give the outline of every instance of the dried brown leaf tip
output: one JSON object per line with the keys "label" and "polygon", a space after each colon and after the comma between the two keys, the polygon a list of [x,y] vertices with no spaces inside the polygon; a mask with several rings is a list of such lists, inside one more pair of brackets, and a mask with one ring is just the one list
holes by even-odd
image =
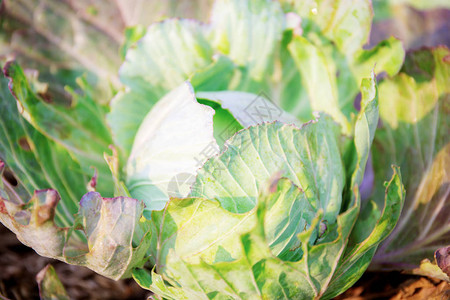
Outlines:
{"label": "dried brown leaf tip", "polygon": [[449,276],[450,276],[450,246],[449,246],[438,249],[435,253],[435,256],[436,262],[440,269]]}

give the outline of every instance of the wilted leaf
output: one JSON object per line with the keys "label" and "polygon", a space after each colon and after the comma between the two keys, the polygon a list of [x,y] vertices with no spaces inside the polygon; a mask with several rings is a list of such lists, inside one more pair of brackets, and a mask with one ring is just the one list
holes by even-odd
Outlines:
{"label": "wilted leaf", "polygon": [[57,208],[55,218],[56,223],[60,226],[68,226],[73,220],[73,216],[77,211],[77,204],[82,195],[87,192],[86,186],[94,171],[83,172],[79,164],[73,160],[68,151],[36,130],[25,120],[19,114],[16,101],[8,89],[8,80],[0,74],[0,123],[1,127],[0,136],[0,159],[8,163],[8,167],[12,172],[17,184],[15,184],[2,178],[5,186],[9,191],[11,199],[17,205],[26,203],[32,196],[35,190],[41,190],[51,188],[57,189],[64,200]]}
{"label": "wilted leaf", "polygon": [[448,275],[435,263],[431,263],[429,259],[425,259],[421,261],[419,268],[413,269],[410,273],[417,275],[425,276],[449,282],[450,280]]}
{"label": "wilted leaf", "polygon": [[[125,276],[130,276],[131,269],[144,263],[143,259],[150,239],[143,239],[147,231],[145,225],[139,222],[143,211],[143,203],[137,200],[125,197],[103,198],[97,193],[91,192],[83,196],[88,189],[96,185],[94,181],[89,182],[87,175],[64,147],[39,132],[19,115],[16,101],[7,89],[7,79],[1,78],[0,124],[3,128],[0,132],[0,157],[7,162],[9,176],[5,176],[6,163],[0,160],[0,219],[3,224],[15,233],[21,242],[31,247],[40,255],[88,267],[105,276],[116,279]],[[78,202],[81,198],[81,208],[75,224],[73,215],[79,210]],[[133,238],[137,240],[136,247],[133,243]],[[14,183],[11,176],[16,180]]]}
{"label": "wilted leaf", "polygon": [[[435,259],[439,268],[448,276],[450,276],[450,246],[447,246],[436,250],[435,255]],[[450,280],[447,276],[447,281],[450,281]]]}
{"label": "wilted leaf", "polygon": [[67,293],[63,285],[59,279],[57,274],[54,268],[49,264],[36,275],[36,279],[38,283],[39,287],[40,299],[43,300],[69,300],[70,298]]}

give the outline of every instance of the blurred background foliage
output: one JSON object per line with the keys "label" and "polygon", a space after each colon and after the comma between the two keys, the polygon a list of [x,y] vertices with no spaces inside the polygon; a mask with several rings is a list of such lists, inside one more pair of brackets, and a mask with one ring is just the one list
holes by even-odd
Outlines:
{"label": "blurred background foliage", "polygon": [[52,93],[64,93],[64,85],[77,89],[76,78],[85,75],[89,83],[97,89],[98,102],[108,102],[120,84],[116,74],[121,63],[120,48],[126,42],[126,38],[134,38],[128,34],[135,31],[126,31],[128,27],[137,26],[142,29],[154,22],[170,17],[183,17],[200,19],[204,21],[208,19],[207,12],[212,4],[211,0],[188,1],[126,0],[83,0],[79,1],[67,0],[2,0],[0,8],[0,55],[5,61],[14,58],[25,68],[39,70],[39,80],[45,82],[51,82]]}
{"label": "blurred background foliage", "polygon": [[[96,90],[97,101],[107,103],[120,85],[117,73],[123,57],[124,47],[129,47],[142,35],[149,24],[171,17],[194,18],[207,23],[213,0],[168,0],[164,1],[152,0],[83,0],[79,1],[69,0],[2,0],[0,11],[0,56],[2,60],[14,58],[25,68],[39,70],[39,81],[52,83],[50,87],[52,93],[65,93],[64,86],[79,88],[75,79],[83,75]],[[393,35],[402,40],[406,49],[415,49],[423,46],[450,45],[450,2],[446,0],[373,0],[374,14],[374,22],[368,48]]]}

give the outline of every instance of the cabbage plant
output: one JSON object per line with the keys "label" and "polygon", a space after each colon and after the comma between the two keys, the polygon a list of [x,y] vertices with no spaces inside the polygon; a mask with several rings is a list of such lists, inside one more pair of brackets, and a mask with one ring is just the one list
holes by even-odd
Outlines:
{"label": "cabbage plant", "polygon": [[[363,107],[355,125],[354,149],[357,157],[355,166],[347,170],[344,166],[338,143],[339,127],[328,117],[324,116],[300,126],[277,122],[255,125],[240,131],[225,143],[223,152],[207,161],[198,172],[187,198],[173,198],[162,211],[152,211],[151,233],[155,240],[150,249],[152,272],[142,269],[135,270],[132,275],[141,285],[168,299],[220,298],[233,299],[248,298],[325,299],[333,297],[352,285],[367,266],[378,244],[393,228],[401,210],[404,192],[398,168],[386,186],[385,205],[378,218],[358,219],[360,204],[359,188],[378,117],[375,83],[373,78],[363,79]],[[347,175],[350,189],[345,189]]]}
{"label": "cabbage plant", "polygon": [[[282,114],[284,121],[262,122],[240,130],[223,144],[223,152],[205,161],[185,197],[172,197],[162,208],[158,206],[166,192],[160,182],[152,183],[150,175],[166,175],[174,168],[181,170],[196,158],[190,156],[189,147],[206,146],[214,140],[213,109],[196,98],[191,85],[187,82],[167,94],[151,111],[139,130],[128,163],[128,186],[141,181],[142,195],[130,199],[127,186],[119,179],[116,155],[106,157],[112,173],[115,198],[103,198],[99,192],[103,172],[99,172],[88,181],[83,175],[83,168],[66,148],[38,131],[35,127],[46,125],[45,119],[36,120],[18,109],[34,108],[37,116],[40,108],[55,105],[38,100],[17,64],[8,64],[5,68],[13,94],[9,94],[3,78],[2,124],[7,130],[2,143],[8,168],[2,162],[2,222],[17,234],[21,240],[42,255],[89,267],[99,273],[114,279],[132,276],[143,286],[167,298],[235,298],[268,297],[329,298],[340,293],[357,280],[367,266],[377,246],[393,228],[400,213],[404,192],[398,168],[394,168],[394,174],[386,187],[385,206],[379,218],[364,220],[358,218],[360,207],[359,187],[378,120],[378,104],[374,77],[362,80],[362,108],[356,120],[352,148],[355,152],[355,163],[351,169],[344,167],[342,152],[351,151],[341,145],[340,126],[325,114],[301,126],[286,113]],[[244,99],[241,93],[215,92],[201,95],[225,103]],[[81,197],[78,212],[73,221],[68,218],[76,206],[75,192],[92,190]],[[191,138],[199,142],[180,144],[179,150],[164,147],[164,143],[177,143]],[[55,184],[58,189],[32,189],[43,184]],[[18,107],[13,95],[25,102]],[[89,100],[80,98],[75,108]],[[162,145],[161,151],[155,151],[154,143]],[[187,111],[191,113],[184,118],[178,114]],[[160,163],[168,165],[167,169],[157,168]],[[11,170],[15,171],[16,183],[11,177]],[[172,125],[179,125],[179,131],[173,131]],[[143,216],[144,206],[151,213]],[[15,141],[19,144],[15,147],[9,141]],[[172,155],[177,151],[186,155]],[[146,267],[154,266],[152,273]],[[17,175],[22,169],[24,176]],[[20,164],[26,159],[27,165]]]}
{"label": "cabbage plant", "polygon": [[[96,93],[84,77],[78,79],[78,89],[67,88],[71,101],[51,97],[46,86],[13,61],[5,63],[1,80],[0,189],[0,220],[25,244],[44,256],[87,267],[111,279],[132,277],[143,287],[166,299],[319,299],[329,299],[348,289],[366,270],[379,245],[394,228],[400,215],[405,195],[399,167],[380,163],[371,201],[362,201],[360,192],[373,140],[378,140],[379,107],[384,122],[385,107],[379,95],[375,73],[384,73],[394,78],[402,66],[404,54],[400,41],[391,38],[370,49],[362,49],[369,35],[372,13],[370,1],[313,2],[217,0],[214,5],[209,23],[180,19],[170,19],[150,25],[137,43],[126,41],[127,54],[118,74],[123,85],[107,107],[95,98]],[[353,102],[359,94],[360,99],[357,110]]]}

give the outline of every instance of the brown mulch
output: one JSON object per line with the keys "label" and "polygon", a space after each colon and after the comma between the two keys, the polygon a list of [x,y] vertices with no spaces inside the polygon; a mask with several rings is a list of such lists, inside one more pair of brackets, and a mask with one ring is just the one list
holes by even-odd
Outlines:
{"label": "brown mulch", "polygon": [[378,299],[401,300],[407,299],[410,300],[450,300],[450,284],[446,282],[413,275],[408,275],[397,272],[366,272],[358,282],[351,288],[339,296],[334,300],[363,300]]}
{"label": "brown mulch", "polygon": [[[32,249],[25,246],[18,241],[14,234],[0,224],[0,299],[30,300],[39,298],[39,292],[35,277],[38,272],[50,263],[54,266],[71,299],[83,299],[104,300],[115,299],[126,300],[137,299],[141,300],[147,299],[150,293],[142,289],[131,279],[118,281],[114,281],[101,276],[86,268],[69,265],[55,260],[42,257],[35,253]],[[353,300],[378,299],[401,300],[405,299],[414,300],[450,300],[450,285],[445,282],[435,281],[422,277],[402,274],[397,272],[383,273],[373,273],[367,272],[355,285],[343,294],[334,299],[339,300]]]}

